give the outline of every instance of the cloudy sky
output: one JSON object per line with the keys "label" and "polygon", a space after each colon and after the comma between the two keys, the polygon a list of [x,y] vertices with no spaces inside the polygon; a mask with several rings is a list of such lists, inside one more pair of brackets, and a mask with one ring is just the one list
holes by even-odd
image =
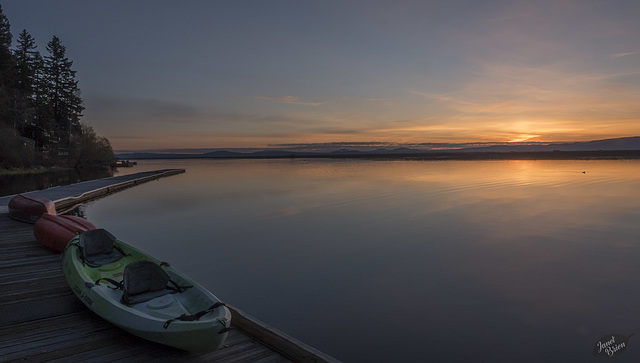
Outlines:
{"label": "cloudy sky", "polygon": [[640,0],[456,0],[438,1],[372,0],[362,1],[304,0],[207,1],[121,0],[99,1],[73,0],[0,0],[15,37],[24,28],[36,39],[40,53],[54,34],[66,45],[68,57],[73,60],[86,108],[83,120],[109,139],[115,149],[268,147],[296,143],[379,142],[410,143],[540,141],[575,141],[640,135]]}

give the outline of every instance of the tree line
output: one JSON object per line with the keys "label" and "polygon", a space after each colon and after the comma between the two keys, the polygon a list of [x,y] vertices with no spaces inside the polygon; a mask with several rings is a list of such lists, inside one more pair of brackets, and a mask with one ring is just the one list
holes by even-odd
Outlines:
{"label": "tree line", "polygon": [[66,55],[66,48],[58,37],[54,36],[46,45],[47,54],[43,56],[38,50],[34,39],[25,29],[18,35],[16,47],[12,48],[13,35],[10,30],[10,24],[0,5],[0,168],[61,165],[72,166],[77,168],[108,165],[113,162],[113,152],[108,139],[98,136],[92,128],[80,121],[84,108],[73,63]]}

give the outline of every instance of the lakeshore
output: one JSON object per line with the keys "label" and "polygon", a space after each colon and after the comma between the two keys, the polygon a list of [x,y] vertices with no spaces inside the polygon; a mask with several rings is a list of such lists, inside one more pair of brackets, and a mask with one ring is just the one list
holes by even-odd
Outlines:
{"label": "lakeshore", "polygon": [[73,168],[61,167],[40,167],[36,168],[18,168],[0,169],[0,176],[9,175],[37,174],[52,172],[62,171],[66,170],[70,170]]}

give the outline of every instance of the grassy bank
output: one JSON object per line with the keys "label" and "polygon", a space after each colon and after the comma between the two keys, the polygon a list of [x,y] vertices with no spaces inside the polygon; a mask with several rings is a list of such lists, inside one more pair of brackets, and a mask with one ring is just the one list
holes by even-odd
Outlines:
{"label": "grassy bank", "polygon": [[0,176],[15,175],[23,175],[38,174],[50,172],[54,172],[67,170],[71,170],[72,168],[55,166],[51,167],[47,167],[27,168],[10,168],[8,169],[4,168],[0,168]]}

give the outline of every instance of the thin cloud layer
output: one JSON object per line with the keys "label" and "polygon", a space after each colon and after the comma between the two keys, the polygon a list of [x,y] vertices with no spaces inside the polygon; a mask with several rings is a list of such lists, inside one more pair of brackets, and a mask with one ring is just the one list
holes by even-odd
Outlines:
{"label": "thin cloud layer", "polygon": [[264,99],[276,102],[283,103],[301,105],[314,106],[318,106],[322,104],[322,103],[305,102],[299,101],[299,97],[290,96],[280,97],[258,96],[257,95],[256,99]]}
{"label": "thin cloud layer", "polygon": [[613,58],[618,58],[625,57],[629,56],[636,55],[640,54],[640,51],[633,51],[635,52],[630,52],[616,53],[611,55],[610,57]]}

